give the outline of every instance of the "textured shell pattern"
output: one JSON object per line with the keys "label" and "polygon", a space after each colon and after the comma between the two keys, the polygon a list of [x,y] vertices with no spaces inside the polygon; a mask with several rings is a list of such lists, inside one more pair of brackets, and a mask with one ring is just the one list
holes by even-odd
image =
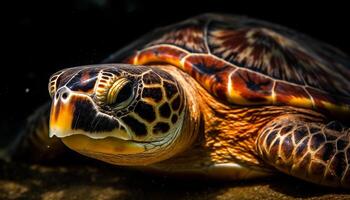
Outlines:
{"label": "textured shell pattern", "polygon": [[157,29],[141,38],[130,45],[110,56],[105,62],[126,62],[132,64],[168,63],[177,66],[197,80],[203,87],[220,101],[228,104],[249,105],[287,105],[314,109],[330,113],[350,115],[350,61],[349,57],[336,48],[284,27],[263,21],[245,17],[211,14],[204,14],[173,25]]}

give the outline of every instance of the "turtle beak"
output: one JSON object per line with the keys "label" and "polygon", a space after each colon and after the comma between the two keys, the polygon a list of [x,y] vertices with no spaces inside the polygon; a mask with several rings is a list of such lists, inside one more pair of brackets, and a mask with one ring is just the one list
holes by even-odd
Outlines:
{"label": "turtle beak", "polygon": [[79,102],[85,100],[84,97],[74,94],[68,89],[67,88],[63,88],[59,90],[58,90],[54,96],[51,108],[50,121],[50,137],[53,137],[55,135],[58,137],[65,137],[71,135],[73,132],[72,128],[73,129],[72,125],[77,102]]}
{"label": "turtle beak", "polygon": [[[145,151],[143,145],[129,141],[130,137],[125,130],[120,130],[118,122],[108,116],[98,113],[92,100],[88,96],[70,91],[67,87],[62,87],[54,94],[53,101],[51,108],[50,121],[50,137],[56,136],[61,139],[65,145],[74,150],[84,154],[89,154],[92,158],[95,155],[90,155],[92,151],[107,154],[128,154],[141,153]],[[117,136],[112,138],[111,135]],[[97,155],[97,159],[100,159]]]}
{"label": "turtle beak", "polygon": [[53,98],[53,102],[51,107],[50,122],[50,137],[56,136],[60,138],[64,138],[73,135],[85,135],[95,139],[100,139],[112,136],[119,138],[119,139],[130,140],[131,136],[124,130],[121,130],[119,122],[111,116],[98,111],[96,106],[90,96],[77,92],[72,91],[65,87],[61,87],[56,93]]}
{"label": "turtle beak", "polygon": [[73,135],[84,135],[89,137],[92,139],[101,139],[109,137],[113,137],[124,140],[131,140],[132,136],[125,129],[121,127],[118,121],[114,118],[106,114],[99,112],[91,97],[84,94],[74,92],[65,87],[62,87],[55,93],[51,107],[50,120],[50,131],[49,136],[51,137],[55,136],[63,139]]}

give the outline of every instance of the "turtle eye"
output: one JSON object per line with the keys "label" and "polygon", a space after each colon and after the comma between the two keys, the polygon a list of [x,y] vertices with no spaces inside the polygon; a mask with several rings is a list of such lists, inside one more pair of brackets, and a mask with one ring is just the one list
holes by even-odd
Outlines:
{"label": "turtle eye", "polygon": [[125,107],[130,104],[133,98],[134,94],[133,84],[131,81],[126,78],[122,78],[115,81],[108,91],[106,101],[107,104],[114,107],[119,108]]}

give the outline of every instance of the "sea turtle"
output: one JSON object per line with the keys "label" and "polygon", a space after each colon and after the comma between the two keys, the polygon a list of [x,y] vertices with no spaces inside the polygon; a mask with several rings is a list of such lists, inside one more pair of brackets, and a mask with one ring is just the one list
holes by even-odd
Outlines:
{"label": "sea turtle", "polygon": [[139,168],[179,175],[196,175],[227,179],[245,179],[270,175],[279,171],[318,184],[336,187],[350,188],[350,131],[349,127],[350,107],[350,58],[340,50],[282,26],[246,17],[215,14],[204,14],[179,23],[155,30],[109,57],[101,64],[64,69],[52,75],[49,81],[49,92],[52,100],[49,129],[46,123],[47,113],[43,107],[30,119],[23,138],[19,143],[36,147],[41,157],[55,155],[61,147],[60,140],[69,148],[83,155],[117,165],[135,166]]}

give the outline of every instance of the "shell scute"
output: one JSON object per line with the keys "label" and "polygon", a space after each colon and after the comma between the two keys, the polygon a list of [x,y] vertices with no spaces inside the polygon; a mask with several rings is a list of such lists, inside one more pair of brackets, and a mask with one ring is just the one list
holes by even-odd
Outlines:
{"label": "shell scute", "polygon": [[162,36],[155,40],[149,43],[147,46],[152,46],[160,44],[170,44],[184,49],[190,52],[195,53],[203,53],[203,52],[207,53],[207,49],[205,45],[205,41],[204,28],[203,24],[200,20],[195,22],[187,23],[183,23],[183,24],[176,27],[171,30],[165,32]]}
{"label": "shell scute", "polygon": [[228,81],[228,76],[227,76],[229,72],[234,70],[235,68],[228,63],[217,59],[210,55],[202,54],[204,55],[190,55],[184,59],[183,64],[184,71],[188,73],[193,77],[205,88],[220,99],[226,102],[227,98],[227,91],[228,85],[226,84]]}
{"label": "shell scute", "polygon": [[241,99],[239,103],[244,105],[245,104],[267,104],[273,102],[273,94],[272,96],[273,90],[274,80],[265,76],[260,76],[262,75],[256,73],[247,71],[243,69],[239,69],[229,74],[228,91],[228,97],[231,97],[230,102],[236,102],[240,97]]}
{"label": "shell scute", "polygon": [[189,53],[181,49],[162,45],[162,46],[151,47],[147,49],[143,50],[140,51],[132,56],[131,56],[124,61],[125,62],[132,64],[141,63],[143,64],[148,63],[169,63],[178,66],[180,65],[180,60]]}
{"label": "shell scute", "polygon": [[276,102],[279,102],[276,104],[285,105],[295,105],[299,107],[312,108],[314,105],[313,100],[312,98],[302,86],[297,85],[293,85],[285,82],[277,81],[274,89],[276,97]]}

